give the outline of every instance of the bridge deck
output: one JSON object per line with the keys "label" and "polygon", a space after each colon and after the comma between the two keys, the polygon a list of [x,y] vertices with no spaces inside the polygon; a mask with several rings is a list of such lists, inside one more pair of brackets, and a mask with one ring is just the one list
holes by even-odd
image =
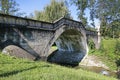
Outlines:
{"label": "bridge deck", "polygon": [[75,26],[83,28],[83,29],[86,30],[87,35],[88,34],[96,34],[96,32],[95,31],[91,31],[87,30],[86,29],[83,25],[81,22],[66,18],[63,17],[59,19],[52,23],[48,22],[40,21],[26,18],[14,16],[4,14],[0,14],[0,27],[12,27],[25,28],[38,29],[47,30],[54,31],[63,25],[72,26],[74,27]]}
{"label": "bridge deck", "polygon": [[1,26],[0,27],[13,27],[28,28],[38,29],[49,30],[55,30],[61,25],[67,24],[66,25],[70,23],[74,24],[78,26],[82,24],[81,22],[75,21],[70,19],[64,18],[62,18],[53,23],[41,21],[31,19],[25,18],[14,16],[4,14],[0,14],[0,24]]}

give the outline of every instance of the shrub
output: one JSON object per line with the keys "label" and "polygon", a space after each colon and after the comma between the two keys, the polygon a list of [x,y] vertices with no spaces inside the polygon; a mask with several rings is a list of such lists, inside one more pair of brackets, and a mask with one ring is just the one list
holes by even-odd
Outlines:
{"label": "shrub", "polygon": [[115,47],[115,54],[119,56],[120,54],[120,41],[117,40]]}
{"label": "shrub", "polygon": [[88,45],[90,49],[95,49],[95,45],[92,39],[91,38],[88,42]]}

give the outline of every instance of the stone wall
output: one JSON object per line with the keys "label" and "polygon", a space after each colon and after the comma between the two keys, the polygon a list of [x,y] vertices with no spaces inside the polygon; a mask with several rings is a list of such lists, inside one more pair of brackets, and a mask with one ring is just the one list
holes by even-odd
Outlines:
{"label": "stone wall", "polygon": [[[96,32],[91,32],[86,30],[81,22],[80,22],[65,18],[62,18],[58,20],[53,23],[51,23],[40,21],[29,19],[18,17],[7,15],[0,14],[0,48],[1,50],[10,45],[14,45],[21,48],[23,50],[24,50],[32,56],[34,57],[34,59],[42,59],[44,56],[45,60],[49,55],[49,53],[48,53],[52,45],[56,42],[58,47],[58,52],[63,53],[65,53],[67,50],[68,55],[70,54],[68,53],[79,51],[80,54],[78,55],[76,55],[77,53],[76,54],[71,56],[71,59],[69,55],[68,57],[66,56],[65,55],[65,59],[69,59],[68,58],[72,61],[70,62],[74,62],[74,60],[77,62],[82,61],[80,60],[84,59],[84,56],[86,56],[88,51],[87,44],[87,39],[86,35],[96,35]],[[57,56],[61,58],[59,59],[62,60],[61,56]],[[79,58],[77,59],[75,60],[75,58]],[[22,55],[25,56],[25,55],[26,54]],[[65,61],[60,61],[63,62]],[[31,58],[33,59],[32,57]]]}
{"label": "stone wall", "polygon": [[45,50],[47,45],[48,45],[49,41],[51,38],[53,34],[53,33],[52,31],[48,31],[33,29],[29,29],[13,28],[3,28],[5,29],[0,28],[0,41],[1,39],[0,44],[1,49],[2,49],[8,46],[9,45],[15,45],[22,48],[32,55],[39,58],[42,56],[46,56]]}

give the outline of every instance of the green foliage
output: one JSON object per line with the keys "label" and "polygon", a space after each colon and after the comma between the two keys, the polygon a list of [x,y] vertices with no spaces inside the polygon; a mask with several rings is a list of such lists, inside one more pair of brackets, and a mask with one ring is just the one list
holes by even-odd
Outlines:
{"label": "green foliage", "polygon": [[120,36],[120,21],[114,21],[110,23],[109,26],[110,27],[101,27],[101,35],[105,37],[114,38],[119,38]]}
{"label": "green foliage", "polygon": [[115,39],[106,39],[108,40],[104,39],[102,41],[103,47],[103,51],[101,52],[105,53],[103,54],[109,57],[111,59],[115,59],[115,54],[114,53],[115,49],[116,41]]}
{"label": "green foliage", "polygon": [[107,38],[109,39],[102,39],[101,44],[101,46],[99,50],[92,49],[91,51],[91,48],[89,54],[99,56],[104,63],[107,64],[108,67],[109,65],[110,69],[115,70],[117,69],[117,65],[119,65],[120,63],[119,64],[120,60],[119,61],[120,57],[120,40],[118,39],[113,39]]}
{"label": "green foliage", "polygon": [[92,6],[96,6],[94,8],[95,14],[94,12],[95,17],[99,19],[101,23],[101,28],[104,24],[107,28],[106,24],[108,24],[113,21],[115,20],[119,20],[120,18],[119,14],[120,16],[120,5],[119,7],[120,1],[118,0],[93,0],[95,1],[94,4],[90,5]]}
{"label": "green foliage", "polygon": [[[117,37],[118,38],[120,30],[118,27],[120,26],[120,24],[119,25],[115,24],[117,23],[115,22],[120,23],[119,21],[117,20],[120,20],[120,5],[119,7],[120,1],[118,0],[96,0],[96,2],[94,4],[95,8],[94,6],[94,14],[92,15],[95,15],[94,19],[95,18],[99,19],[101,23],[100,22],[101,31],[101,35],[105,37],[107,36],[108,37],[113,38]],[[114,24],[116,25],[113,25]]]}
{"label": "green foliage", "polygon": [[1,10],[0,8],[0,13],[6,14],[15,15],[16,12],[18,12],[19,8],[17,8],[18,5],[15,0],[0,0],[0,6]]}
{"label": "green foliage", "polygon": [[94,28],[95,26],[95,21],[93,20],[97,19],[100,20],[101,35],[104,37],[106,37],[106,36],[115,38],[118,37],[116,38],[120,37],[120,7],[119,3],[120,5],[120,0],[72,0],[72,3],[76,5],[77,7],[78,12],[78,16],[82,22],[86,25],[87,23],[87,18],[85,18],[85,10],[89,10],[90,11],[89,15],[90,13],[90,19],[92,22],[91,24]]}
{"label": "green foliage", "polygon": [[111,36],[111,37],[115,38],[119,38],[120,36],[120,21],[116,20],[118,21],[114,21],[110,23],[111,27],[110,25],[110,31],[108,31],[113,33],[111,34],[110,32]]}
{"label": "green foliage", "polygon": [[39,61],[40,62],[31,61],[20,59],[19,59],[12,57],[1,54],[0,55],[0,80],[62,80],[60,79],[65,80],[116,80],[115,78],[103,76],[95,73],[90,72],[85,70],[79,69],[76,70],[71,68],[64,67],[56,65],[43,62]]}
{"label": "green foliage", "polygon": [[99,47],[100,52],[105,52],[105,49],[103,45],[103,44],[102,40],[101,42],[100,49]]}
{"label": "green foliage", "polygon": [[120,41],[117,40],[115,47],[115,54],[118,56],[120,56]]}
{"label": "green foliage", "polygon": [[76,5],[77,7],[78,13],[78,17],[85,26],[87,25],[87,17],[85,17],[85,11],[88,5],[88,1],[86,0],[72,0],[72,3]]}
{"label": "green foliage", "polygon": [[92,39],[89,39],[88,44],[89,48],[91,49],[95,49],[95,45]]}
{"label": "green foliage", "polygon": [[117,58],[115,62],[118,68],[119,66],[120,68],[120,58],[118,60]]}
{"label": "green foliage", "polygon": [[88,25],[84,27],[86,28],[86,29],[91,31],[95,31],[97,30],[93,27],[91,27]]}
{"label": "green foliage", "polygon": [[61,1],[51,0],[51,3],[44,8],[44,10],[39,12],[40,11],[35,11],[35,19],[44,21],[53,22],[58,19],[62,17],[65,17],[70,18],[70,14],[68,9],[63,1]]}

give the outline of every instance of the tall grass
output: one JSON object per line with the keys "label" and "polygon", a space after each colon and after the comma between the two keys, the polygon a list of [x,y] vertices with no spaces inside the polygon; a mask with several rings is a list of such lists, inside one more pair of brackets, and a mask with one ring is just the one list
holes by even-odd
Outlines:
{"label": "tall grass", "polygon": [[24,60],[22,59],[18,59],[14,57],[6,56],[7,55],[0,54],[0,80],[116,80],[115,78],[109,77],[104,76],[99,74],[94,73],[80,69],[76,69],[78,70],[71,68],[63,67],[58,65],[52,64],[50,64],[46,62],[36,61],[37,62],[33,61]]}
{"label": "tall grass", "polygon": [[[89,54],[91,54],[91,55],[96,55],[96,56],[99,56],[99,58],[101,58],[102,61],[107,65],[108,65],[108,67],[110,67],[110,69],[112,69],[112,70],[116,70],[117,68],[115,61],[116,61],[117,57],[119,57],[120,55],[117,55],[117,54],[120,54],[120,53],[117,53],[117,54],[115,52],[116,51],[116,46],[118,44],[118,42],[120,42],[120,39],[104,39],[101,41],[101,47],[100,50],[95,50],[94,48],[93,50],[90,50]],[[117,48],[117,49],[119,49],[119,48]],[[118,46],[118,47],[120,47]],[[118,50],[117,51],[118,51]]]}

